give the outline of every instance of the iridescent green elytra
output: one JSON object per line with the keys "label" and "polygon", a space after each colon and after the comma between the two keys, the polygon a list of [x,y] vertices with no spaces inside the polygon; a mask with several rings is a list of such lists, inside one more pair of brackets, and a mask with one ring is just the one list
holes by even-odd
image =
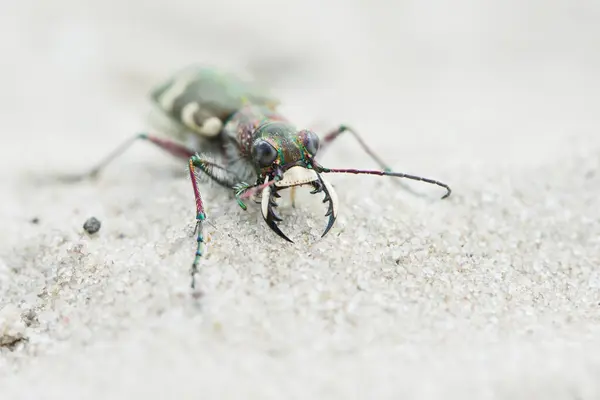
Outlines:
{"label": "iridescent green elytra", "polygon": [[278,100],[271,96],[263,89],[240,79],[235,75],[209,68],[190,67],[185,69],[154,89],[151,93],[152,100],[170,117],[192,131],[205,136],[215,136],[222,130],[222,122],[238,110],[245,104],[261,105],[273,108],[279,104]]}
{"label": "iridescent green elytra", "polygon": [[[97,175],[101,169],[138,139],[148,141],[177,157],[187,160],[195,198],[197,241],[196,252],[191,271],[193,288],[200,259],[204,250],[203,224],[207,217],[200,192],[198,178],[205,177],[233,191],[239,205],[246,211],[245,199],[255,196],[260,196],[261,213],[268,226],[278,235],[288,241],[292,242],[279,228],[277,224],[281,219],[275,210],[280,191],[297,186],[306,185],[313,187],[312,193],[324,193],[323,202],[328,205],[326,214],[328,221],[322,236],[326,235],[333,226],[338,213],[338,198],[332,185],[322,175],[326,173],[342,173],[363,174],[398,177],[421,181],[443,187],[447,191],[443,198],[449,197],[451,191],[447,185],[436,180],[395,172],[374,153],[357,133],[343,124],[320,139],[315,132],[308,129],[299,129],[277,112],[279,101],[264,90],[233,75],[207,67],[190,67],[172,77],[152,91],[150,97],[164,114],[180,125],[190,136],[203,138],[205,145],[213,143],[212,150],[202,145],[198,147],[189,147],[172,140],[144,133],[138,134],[111,153],[87,174],[75,178],[82,178]],[[317,162],[317,154],[344,132],[352,134],[366,153],[378,164],[381,170],[334,169],[324,167]]]}

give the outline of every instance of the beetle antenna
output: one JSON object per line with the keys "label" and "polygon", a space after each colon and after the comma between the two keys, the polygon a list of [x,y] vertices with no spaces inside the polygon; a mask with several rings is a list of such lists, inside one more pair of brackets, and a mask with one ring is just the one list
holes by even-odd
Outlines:
{"label": "beetle antenna", "polygon": [[342,173],[361,174],[385,176],[389,176],[414,180],[436,185],[442,187],[447,190],[445,195],[441,197],[444,199],[449,197],[452,191],[450,187],[446,184],[439,181],[424,177],[402,173],[385,170],[386,171],[374,170],[343,169],[333,169],[324,167],[318,164],[313,160],[313,164],[315,169],[319,172],[326,173]]}

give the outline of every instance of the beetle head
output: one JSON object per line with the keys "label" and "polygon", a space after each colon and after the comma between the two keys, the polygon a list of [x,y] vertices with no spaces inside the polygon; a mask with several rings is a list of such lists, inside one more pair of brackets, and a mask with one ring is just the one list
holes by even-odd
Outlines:
{"label": "beetle head", "polygon": [[261,206],[262,215],[270,228],[281,237],[292,242],[279,228],[277,224],[281,219],[273,208],[277,207],[276,198],[280,197],[277,191],[296,186],[309,185],[313,187],[313,194],[323,192],[325,196],[323,202],[328,204],[328,209],[326,214],[329,218],[326,228],[322,236],[326,235],[333,225],[337,216],[338,200],[332,185],[321,176],[313,166],[315,157],[319,149],[319,138],[316,133],[309,130],[303,130],[297,131],[287,124],[282,122],[270,122],[257,129],[252,147],[252,157],[258,174],[263,184]]}

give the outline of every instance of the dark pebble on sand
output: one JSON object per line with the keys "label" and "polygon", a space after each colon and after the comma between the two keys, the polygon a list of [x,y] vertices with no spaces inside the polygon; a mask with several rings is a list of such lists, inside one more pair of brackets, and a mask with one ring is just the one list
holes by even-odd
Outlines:
{"label": "dark pebble on sand", "polygon": [[83,228],[88,234],[94,234],[99,231],[101,226],[101,222],[97,219],[95,217],[91,217],[84,223]]}

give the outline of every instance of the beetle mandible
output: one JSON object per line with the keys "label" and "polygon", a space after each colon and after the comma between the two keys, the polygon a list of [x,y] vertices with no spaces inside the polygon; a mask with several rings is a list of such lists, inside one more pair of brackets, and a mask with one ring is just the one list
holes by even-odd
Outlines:
{"label": "beetle mandible", "polygon": [[[437,180],[392,171],[367,145],[360,135],[348,126],[342,125],[320,138],[316,133],[308,129],[298,129],[278,112],[279,101],[263,90],[231,74],[208,67],[193,66],[185,69],[151,91],[151,98],[163,113],[184,130],[218,144],[221,149],[222,162],[217,161],[214,153],[201,153],[202,149],[189,147],[171,139],[162,138],[146,133],[141,133],[131,138],[112,152],[88,173],[75,177],[76,180],[95,176],[116,157],[138,140],[150,142],[174,156],[187,160],[195,199],[197,244],[195,257],[191,269],[191,287],[195,288],[195,277],[204,248],[203,224],[207,218],[196,174],[203,174],[220,185],[232,190],[240,207],[246,211],[245,200],[260,194],[261,213],[268,226],[283,239],[292,242],[280,229],[277,224],[281,219],[273,208],[281,190],[304,185],[312,186],[312,194],[324,192],[324,203],[328,203],[327,217],[328,221],[322,236],[326,235],[332,227],[338,214],[338,201],[334,188],[322,175],[328,173],[342,173],[365,174],[403,178],[434,184],[447,189],[442,199],[450,196],[451,190],[449,186]],[[336,169],[323,167],[316,159],[317,154],[329,145],[344,132],[352,134],[362,148],[379,166],[381,170]]]}

